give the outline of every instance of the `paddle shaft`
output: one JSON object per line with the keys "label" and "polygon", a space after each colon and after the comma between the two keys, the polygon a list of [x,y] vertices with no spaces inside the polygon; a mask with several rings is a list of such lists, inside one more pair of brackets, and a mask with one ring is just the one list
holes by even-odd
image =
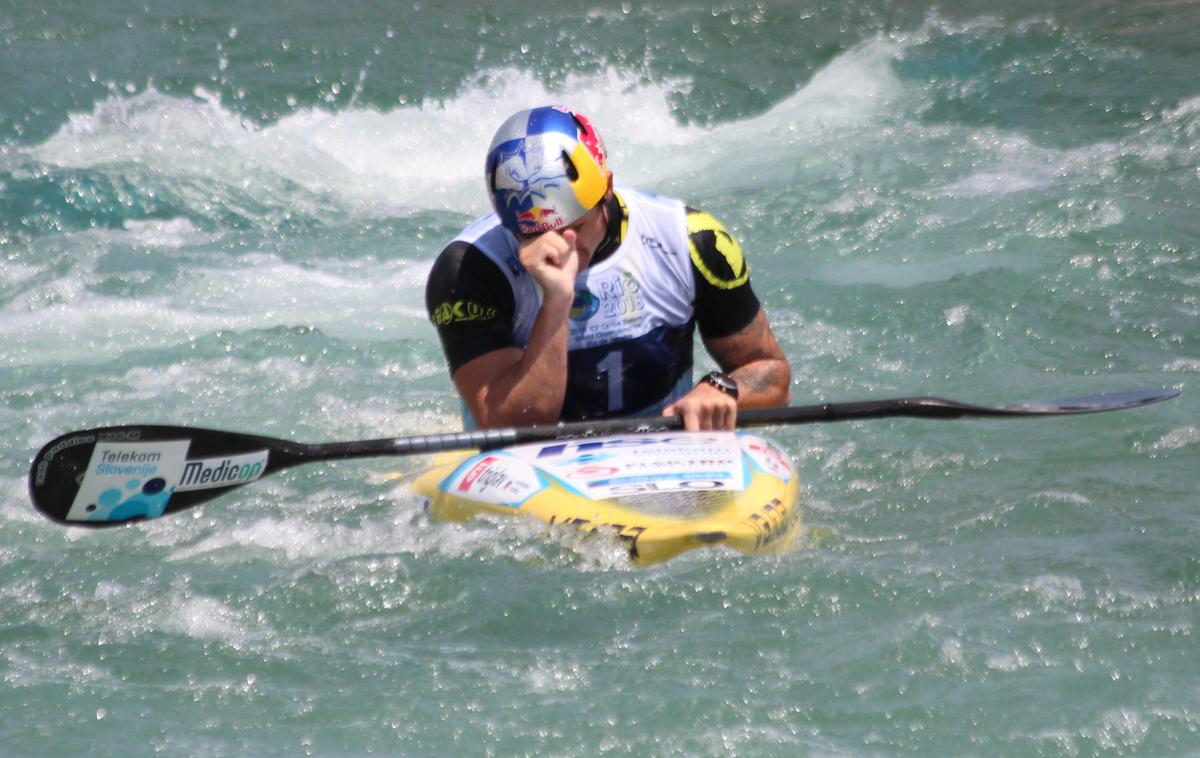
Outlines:
{"label": "paddle shaft", "polygon": [[[992,418],[1067,415],[1115,411],[1159,402],[1179,395],[1176,390],[1145,390],[1010,406],[987,407],[934,397],[913,397],[742,410],[738,413],[737,426],[741,428],[901,417],[950,420],[969,417]],[[494,430],[488,430],[375,440],[362,443],[339,443],[312,446],[314,453],[345,457],[423,453],[469,448],[490,449],[515,444],[613,434],[676,431],[684,429],[680,416],[606,419]]]}

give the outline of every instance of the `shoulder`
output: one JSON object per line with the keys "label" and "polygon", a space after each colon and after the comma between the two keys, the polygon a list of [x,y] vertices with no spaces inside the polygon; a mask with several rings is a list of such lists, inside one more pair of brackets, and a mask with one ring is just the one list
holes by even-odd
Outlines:
{"label": "shoulder", "polygon": [[692,262],[697,272],[708,284],[721,289],[733,289],[745,285],[749,279],[749,271],[741,247],[720,221],[707,212],[688,206],[686,210],[686,223]]}
{"label": "shoulder", "polygon": [[494,269],[499,273],[499,266],[474,244],[460,239],[451,242],[444,248],[435,260],[429,274],[427,287],[441,284],[452,285],[465,276],[477,275]]}
{"label": "shoulder", "polygon": [[492,212],[479,217],[466,226],[456,237],[455,242],[460,240],[472,243],[502,234],[504,230],[496,213]]}
{"label": "shoulder", "polygon": [[501,226],[495,212],[477,219],[467,226],[443,249],[434,262],[428,281],[430,285],[457,280],[463,275],[491,275],[491,270],[495,269],[497,274],[503,274],[502,263],[515,254],[516,243],[514,238]]}
{"label": "shoulder", "polygon": [[434,262],[426,283],[426,307],[437,326],[450,321],[445,315],[465,312],[484,313],[508,312],[512,310],[513,298],[512,288],[500,265],[475,245],[458,238],[445,247]]}

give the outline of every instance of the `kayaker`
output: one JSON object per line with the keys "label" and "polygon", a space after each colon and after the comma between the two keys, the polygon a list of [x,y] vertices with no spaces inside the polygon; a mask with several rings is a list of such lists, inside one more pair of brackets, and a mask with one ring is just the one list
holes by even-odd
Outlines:
{"label": "kayaker", "polygon": [[[465,427],[490,428],[626,415],[682,415],[687,429],[733,429],[738,408],[785,405],[789,400],[790,368],[753,290],[740,246],[714,217],[674,199],[614,185],[602,141],[586,117],[567,108],[552,106],[520,111],[501,124],[487,152],[485,178],[495,212],[470,223],[439,255],[426,282],[426,307],[437,330],[454,383],[463,400]],[[693,331],[698,327],[702,342],[720,369],[693,383]]]}

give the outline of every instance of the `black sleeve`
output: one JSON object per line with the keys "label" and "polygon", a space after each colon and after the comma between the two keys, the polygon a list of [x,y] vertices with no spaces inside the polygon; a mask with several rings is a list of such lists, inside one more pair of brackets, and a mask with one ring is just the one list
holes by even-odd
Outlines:
{"label": "black sleeve", "polygon": [[436,329],[451,372],[473,359],[494,350],[515,345],[513,338],[514,297],[510,284],[498,266],[477,248],[465,242],[455,241],[445,248],[434,263],[427,281],[425,296],[427,312]]}
{"label": "black sleeve", "polygon": [[731,335],[743,329],[753,321],[760,309],[760,304],[750,285],[748,268],[738,243],[713,216],[690,207],[687,210],[687,224],[693,273],[696,284],[696,320],[702,338],[713,338]]}

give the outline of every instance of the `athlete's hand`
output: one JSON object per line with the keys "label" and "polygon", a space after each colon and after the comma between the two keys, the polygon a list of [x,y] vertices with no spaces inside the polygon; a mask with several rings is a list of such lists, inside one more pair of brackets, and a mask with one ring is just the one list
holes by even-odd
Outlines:
{"label": "athlete's hand", "polygon": [[737,412],[737,400],[706,383],[702,383],[697,385],[683,397],[664,408],[662,415],[667,416],[677,415],[683,418],[685,429],[689,431],[714,430],[731,430],[735,428]]}
{"label": "athlete's hand", "polygon": [[576,245],[577,231],[569,229],[562,232],[550,231],[520,241],[518,250],[520,262],[541,287],[547,300],[552,299],[574,301],[575,278],[579,269],[579,255]]}

